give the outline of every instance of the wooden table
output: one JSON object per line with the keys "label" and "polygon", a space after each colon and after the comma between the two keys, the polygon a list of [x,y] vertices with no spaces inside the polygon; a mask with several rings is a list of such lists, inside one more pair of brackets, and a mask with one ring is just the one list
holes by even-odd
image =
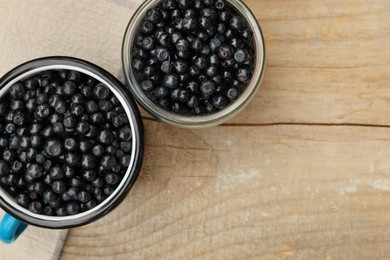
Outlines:
{"label": "wooden table", "polygon": [[[390,0],[277,0],[245,0],[262,24],[267,48],[267,69],[261,89],[247,108],[232,120],[221,126],[202,130],[181,129],[157,122],[144,113],[146,132],[146,154],[142,173],[134,188],[121,206],[102,220],[87,226],[70,230],[61,255],[61,259],[190,259],[248,258],[257,259],[390,259]],[[79,57],[100,65],[121,78],[121,42],[128,20],[142,0],[122,0],[14,1],[0,0],[0,75],[26,60],[49,55],[67,55]],[[34,259],[53,259],[60,250],[61,231],[42,231],[37,228],[29,228],[24,238],[10,246],[0,245],[0,259],[21,259],[21,255]]]}

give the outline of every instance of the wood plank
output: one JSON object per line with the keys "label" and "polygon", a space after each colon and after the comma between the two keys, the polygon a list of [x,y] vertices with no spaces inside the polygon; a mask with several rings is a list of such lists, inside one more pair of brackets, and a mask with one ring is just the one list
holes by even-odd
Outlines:
{"label": "wood plank", "polygon": [[83,258],[88,259],[188,259],[192,258],[209,259],[229,258],[282,259],[286,258],[305,259],[385,259],[390,257],[390,180],[388,159],[390,155],[390,128],[378,128],[325,126],[218,127],[199,131],[179,129],[148,120],[146,127],[147,146],[145,162],[141,176],[128,197],[120,207],[103,219],[93,224],[70,231],[61,259]]}
{"label": "wood plank", "polygon": [[[29,226],[25,231],[14,243],[10,244],[4,244],[0,242],[0,259],[9,260],[32,259],[39,259],[43,260],[48,259],[54,260],[59,258],[64,242],[67,236],[68,230],[52,230],[44,229],[32,226]],[[0,219],[4,216],[4,211],[0,210]]]}
{"label": "wood plank", "polygon": [[374,0],[369,1],[361,0],[342,1],[332,0],[322,0],[310,1],[302,0],[290,1],[286,0],[270,1],[246,0],[247,5],[251,8],[263,27],[267,51],[267,67],[263,83],[257,96],[241,114],[229,122],[234,124],[247,123],[251,124],[281,122],[383,124],[389,125],[390,119],[387,115],[390,113],[388,85],[390,78],[390,26],[388,18],[390,14],[390,2]]}
{"label": "wood plank", "polygon": [[[353,0],[340,2],[336,0],[296,1],[269,1],[245,0],[263,26],[267,50],[267,69],[261,89],[246,109],[228,123],[233,124],[259,124],[280,122],[291,123],[381,124],[390,125],[390,118],[386,116],[390,112],[388,86],[390,71],[390,25],[387,18],[390,14],[390,2],[385,0]],[[49,55],[69,55],[89,60],[103,67],[123,79],[121,64],[121,42],[129,19],[141,0],[69,1],[50,1],[38,0],[32,4],[28,1],[21,1],[17,4],[18,14],[14,14],[15,4],[11,1],[3,1],[0,7],[0,12],[3,22],[0,28],[0,39],[2,39],[0,75],[26,60]]]}

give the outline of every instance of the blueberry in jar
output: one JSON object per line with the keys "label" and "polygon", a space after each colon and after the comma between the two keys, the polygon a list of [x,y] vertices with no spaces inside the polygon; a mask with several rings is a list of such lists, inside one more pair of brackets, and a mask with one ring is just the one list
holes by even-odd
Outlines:
{"label": "blueberry in jar", "polygon": [[[138,29],[138,33],[132,47],[133,53],[131,64],[131,69],[137,73],[137,80],[142,91],[153,103],[162,108],[177,114],[202,116],[212,114],[222,110],[238,99],[252,78],[254,66],[253,52],[254,54],[253,33],[246,20],[225,0],[165,0],[148,10]],[[240,87],[233,86],[233,82],[238,82]],[[150,63],[150,57],[153,57],[153,63]]]}

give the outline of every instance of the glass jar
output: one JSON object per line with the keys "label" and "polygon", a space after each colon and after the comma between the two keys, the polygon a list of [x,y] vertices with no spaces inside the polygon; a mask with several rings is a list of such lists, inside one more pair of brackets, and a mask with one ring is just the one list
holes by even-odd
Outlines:
{"label": "glass jar", "polygon": [[154,117],[159,120],[176,126],[194,128],[209,127],[221,124],[235,115],[245,107],[254,96],[260,85],[263,75],[265,67],[265,48],[263,35],[259,24],[256,18],[249,8],[240,0],[226,0],[231,7],[244,17],[253,32],[254,38],[253,42],[255,51],[255,65],[252,79],[238,99],[225,108],[213,114],[202,116],[189,116],[177,114],[163,109],[152,102],[143,92],[139,86],[131,67],[131,63],[133,52],[133,42],[137,35],[139,26],[146,14],[147,10],[161,3],[163,0],[146,0],[136,11],[129,22],[124,36],[122,48],[122,60],[125,77],[129,88],[138,103],[149,113]]}

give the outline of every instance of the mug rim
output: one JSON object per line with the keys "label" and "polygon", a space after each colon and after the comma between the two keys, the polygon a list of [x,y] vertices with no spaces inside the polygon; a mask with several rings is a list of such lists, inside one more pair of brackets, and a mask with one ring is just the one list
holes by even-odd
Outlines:
{"label": "mug rim", "polygon": [[132,159],[130,164],[127,169],[126,174],[119,185],[111,195],[101,203],[89,210],[75,215],[67,216],[48,216],[41,214],[35,214],[20,206],[9,198],[2,195],[5,191],[0,187],[0,207],[7,213],[25,223],[41,227],[52,229],[59,229],[70,228],[84,225],[97,220],[109,213],[122,202],[131,189],[139,175],[142,166],[144,153],[144,128],[142,118],[137,106],[134,100],[123,84],[109,72],[93,63],[77,58],[66,56],[50,56],[28,61],[12,69],[0,78],[0,93],[8,90],[9,85],[14,81],[18,81],[25,77],[27,77],[51,68],[56,69],[74,69],[82,73],[93,77],[108,86],[110,90],[120,101],[126,112],[130,122],[132,133]]}

